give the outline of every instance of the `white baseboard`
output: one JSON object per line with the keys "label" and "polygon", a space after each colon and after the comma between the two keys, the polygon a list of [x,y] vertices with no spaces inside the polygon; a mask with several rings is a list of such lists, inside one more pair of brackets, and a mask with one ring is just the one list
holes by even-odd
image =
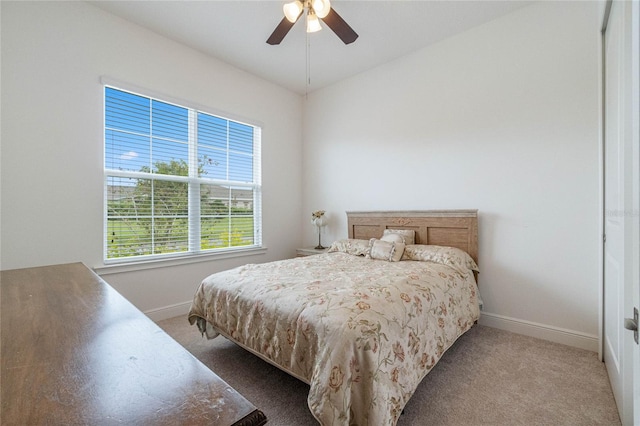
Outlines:
{"label": "white baseboard", "polygon": [[486,312],[481,312],[479,324],[520,334],[567,345],[595,352],[599,352],[599,340],[598,336],[532,322],[490,313]]}
{"label": "white baseboard", "polygon": [[171,318],[182,315],[185,315],[185,320],[191,306],[192,301],[190,301],[153,309],[144,312],[149,318],[155,322]]}

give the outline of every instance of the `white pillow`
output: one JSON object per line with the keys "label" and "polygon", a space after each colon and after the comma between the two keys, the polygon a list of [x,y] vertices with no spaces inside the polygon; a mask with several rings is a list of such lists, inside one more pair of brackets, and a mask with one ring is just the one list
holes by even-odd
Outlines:
{"label": "white pillow", "polygon": [[384,241],[373,238],[369,242],[369,251],[367,258],[383,260],[394,262],[399,261],[402,257],[406,244],[387,241]]}
{"label": "white pillow", "polygon": [[369,240],[351,239],[344,239],[342,240],[338,240],[333,242],[328,251],[329,252],[342,252],[356,256],[364,256],[368,253],[369,249]]}
{"label": "white pillow", "polygon": [[396,234],[402,236],[404,239],[404,244],[415,244],[415,230],[392,229],[385,229],[383,232],[383,237],[390,234]]}
{"label": "white pillow", "polygon": [[408,260],[434,262],[450,266],[456,269],[463,274],[473,271],[479,272],[478,266],[468,253],[458,248],[430,245],[408,245],[405,247],[403,259]]}
{"label": "white pillow", "polygon": [[403,236],[399,234],[395,233],[386,233],[388,234],[382,236],[379,240],[383,241],[405,244],[405,240]]}

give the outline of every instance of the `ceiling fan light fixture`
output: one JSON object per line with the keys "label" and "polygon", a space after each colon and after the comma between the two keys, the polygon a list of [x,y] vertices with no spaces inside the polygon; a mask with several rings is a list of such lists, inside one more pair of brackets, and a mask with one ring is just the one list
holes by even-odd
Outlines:
{"label": "ceiling fan light fixture", "polygon": [[284,4],[283,9],[284,14],[288,21],[292,23],[295,23],[303,9],[303,5],[300,0],[296,0],[289,3]]}
{"label": "ceiling fan light fixture", "polygon": [[281,20],[267,40],[266,43],[270,45],[279,45],[291,29],[304,13],[306,18],[306,29],[307,33],[314,32],[321,30],[320,19],[336,34],[345,45],[352,43],[358,38],[358,35],[349,25],[331,6],[330,0],[284,0],[289,2],[283,5],[283,9],[285,16]]}
{"label": "ceiling fan light fixture", "polygon": [[316,14],[311,10],[310,9],[307,15],[307,27],[306,29],[307,33],[311,33],[316,32],[321,30],[321,26],[318,18]]}
{"label": "ceiling fan light fixture", "polygon": [[312,0],[312,7],[314,11],[318,18],[324,18],[329,14],[331,7],[330,0]]}

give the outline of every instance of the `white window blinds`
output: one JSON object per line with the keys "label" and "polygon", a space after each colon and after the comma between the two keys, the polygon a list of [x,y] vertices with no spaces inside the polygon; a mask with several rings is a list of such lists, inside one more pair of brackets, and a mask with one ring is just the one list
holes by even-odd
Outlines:
{"label": "white window blinds", "polygon": [[261,222],[260,127],[239,122],[175,104],[111,87],[105,86],[105,107],[104,130],[105,160],[105,261],[195,253],[220,250],[237,250],[261,246]]}

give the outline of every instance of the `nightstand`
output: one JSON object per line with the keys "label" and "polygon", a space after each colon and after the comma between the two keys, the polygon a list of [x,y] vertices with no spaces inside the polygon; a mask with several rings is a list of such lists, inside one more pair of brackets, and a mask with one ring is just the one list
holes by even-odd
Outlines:
{"label": "nightstand", "polygon": [[327,253],[328,247],[323,249],[316,249],[312,247],[308,247],[306,248],[297,248],[296,251],[296,257],[302,257],[319,254],[323,253]]}

